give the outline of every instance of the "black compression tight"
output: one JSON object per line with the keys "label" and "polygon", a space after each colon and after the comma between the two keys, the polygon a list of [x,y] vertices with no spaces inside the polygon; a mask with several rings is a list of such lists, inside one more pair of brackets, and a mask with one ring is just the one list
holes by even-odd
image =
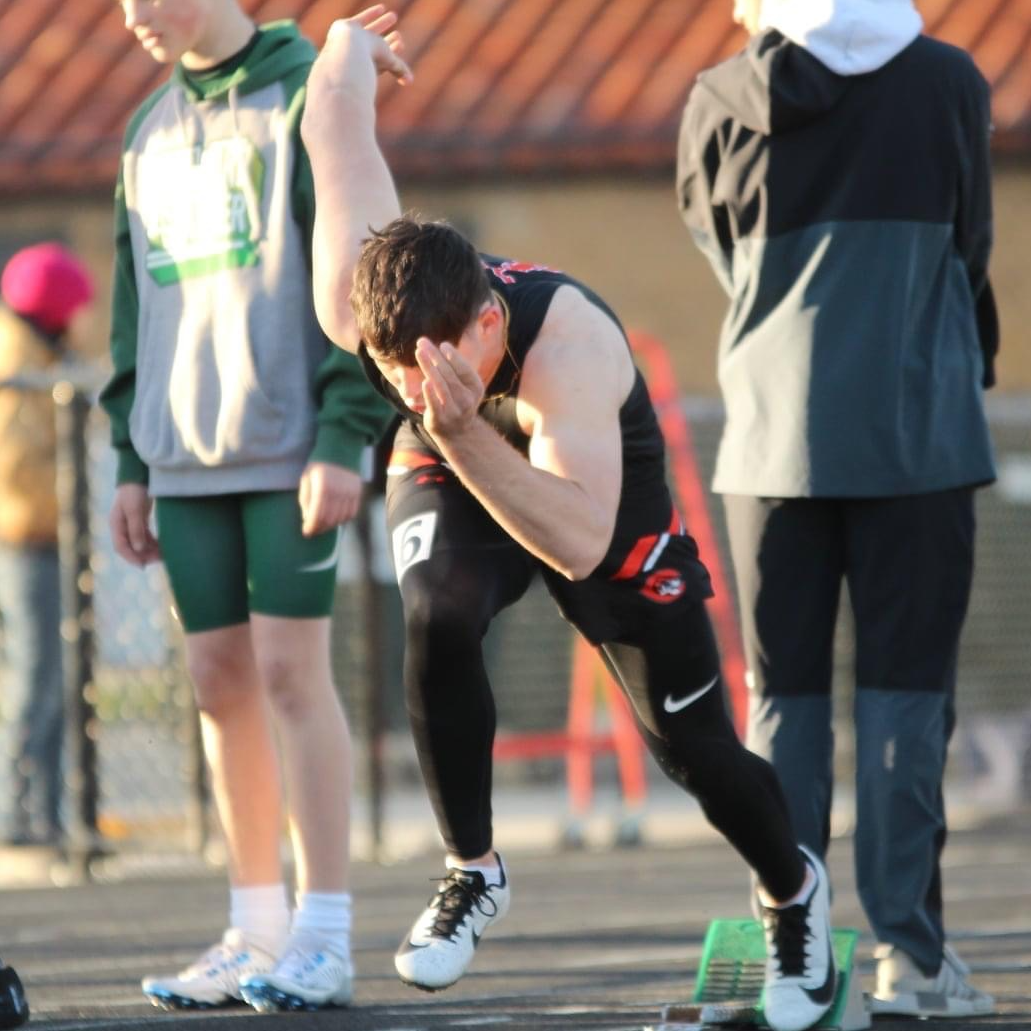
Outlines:
{"label": "black compression tight", "polygon": [[[534,571],[518,548],[489,552],[443,551],[409,569],[401,581],[406,623],[405,675],[407,703],[419,759],[442,835],[451,855],[474,859],[491,849],[491,758],[496,712],[480,646],[492,616],[524,592]],[[643,620],[627,641],[603,645],[602,654],[629,698],[645,741],[666,775],[697,798],[709,820],[742,855],[774,898],[788,898],[799,889],[805,870],[791,830],[787,809],[772,767],[742,746],[726,713],[717,650],[703,602],[684,602],[673,619]],[[711,683],[712,687],[681,707],[683,700]]]}
{"label": "black compression tight", "polygon": [[495,729],[495,706],[482,654],[482,640],[494,615],[524,593],[534,572],[521,549],[509,547],[481,552],[443,551],[408,571],[402,581],[406,636],[404,675],[408,712],[420,765],[441,833],[451,855],[473,859],[490,851],[492,843],[492,751]]}
{"label": "black compression tight", "polygon": [[[608,667],[629,697],[642,737],[664,773],[698,800],[708,820],[744,858],[773,898],[785,899],[795,894],[803,882],[804,866],[792,831],[788,808],[772,765],[742,746],[727,712],[718,653],[704,603],[687,604],[673,627],[659,623],[643,625],[633,643],[606,644],[601,648]],[[712,682],[713,686],[681,709],[677,706]]]}

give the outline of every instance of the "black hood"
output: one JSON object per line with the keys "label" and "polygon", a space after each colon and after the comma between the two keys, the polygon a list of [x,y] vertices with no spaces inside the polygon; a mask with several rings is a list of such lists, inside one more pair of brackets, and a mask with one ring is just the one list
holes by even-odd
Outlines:
{"label": "black hood", "polygon": [[821,117],[838,103],[849,88],[852,77],[835,74],[806,50],[788,40],[776,30],[769,30],[752,38],[746,49],[734,57],[700,74],[696,87],[707,91],[727,114],[752,130],[768,136],[788,131]]}

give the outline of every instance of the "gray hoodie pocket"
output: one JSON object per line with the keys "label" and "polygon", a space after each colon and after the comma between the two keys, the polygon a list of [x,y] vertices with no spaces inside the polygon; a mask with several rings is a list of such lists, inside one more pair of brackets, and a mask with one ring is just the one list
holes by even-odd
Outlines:
{"label": "gray hoodie pocket", "polygon": [[174,347],[163,353],[152,337],[140,356],[136,397],[131,422],[133,442],[145,463],[170,470],[255,463],[283,454],[285,416],[266,395],[259,384],[248,340],[243,333],[214,340],[210,333],[198,332],[185,317],[178,329]]}

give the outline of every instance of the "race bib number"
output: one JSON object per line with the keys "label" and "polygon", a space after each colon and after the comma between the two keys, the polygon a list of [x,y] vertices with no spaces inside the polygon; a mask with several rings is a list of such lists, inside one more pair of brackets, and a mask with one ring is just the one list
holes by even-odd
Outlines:
{"label": "race bib number", "polygon": [[401,523],[392,531],[392,548],[395,572],[398,584],[409,567],[430,558],[437,520],[437,513],[431,511],[412,516]]}

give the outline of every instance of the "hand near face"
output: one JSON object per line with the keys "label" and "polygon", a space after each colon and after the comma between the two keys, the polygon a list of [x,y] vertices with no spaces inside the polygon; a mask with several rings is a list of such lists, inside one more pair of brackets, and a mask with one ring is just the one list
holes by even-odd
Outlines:
{"label": "hand near face", "polygon": [[475,420],[484,396],[484,386],[477,372],[451,344],[446,342],[437,347],[428,338],[422,337],[417,341],[415,354],[416,360],[425,377],[422,389],[426,408],[423,419],[426,430],[438,440],[452,439],[460,435]]}

